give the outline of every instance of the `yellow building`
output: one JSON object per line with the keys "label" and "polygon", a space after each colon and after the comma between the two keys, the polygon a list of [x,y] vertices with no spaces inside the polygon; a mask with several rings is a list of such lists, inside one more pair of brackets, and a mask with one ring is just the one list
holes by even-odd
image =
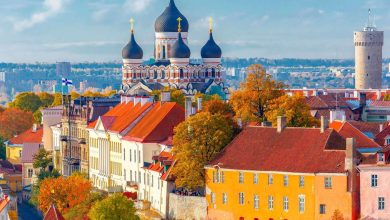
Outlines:
{"label": "yellow building", "polygon": [[206,196],[208,203],[208,219],[275,219],[331,219],[337,209],[347,219],[357,219],[359,207],[357,198],[358,192],[356,169],[352,158],[356,157],[353,138],[346,141],[334,129],[318,128],[285,128],[284,118],[279,118],[278,128],[264,127],[246,127],[206,168]]}

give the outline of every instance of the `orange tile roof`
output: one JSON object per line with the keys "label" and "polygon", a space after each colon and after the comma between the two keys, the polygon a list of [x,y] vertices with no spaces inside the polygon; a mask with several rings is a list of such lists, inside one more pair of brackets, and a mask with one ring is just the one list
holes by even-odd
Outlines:
{"label": "orange tile roof", "polygon": [[130,106],[125,109],[127,111],[121,111],[121,115],[119,116],[118,117],[109,129],[109,131],[117,132],[121,132],[125,129],[138,118],[153,104],[151,103],[145,103],[142,107],[140,103],[134,106],[132,104],[130,108]]}
{"label": "orange tile roof", "polygon": [[[154,155],[153,160],[157,160],[157,162],[155,164],[153,163],[146,169],[157,172],[162,174],[160,178],[162,180],[167,180],[167,178],[175,162],[175,160],[174,156],[171,152],[163,151],[157,156],[155,156]],[[170,161],[171,164],[169,166],[168,171],[167,169],[164,173],[164,165],[160,163],[164,163],[164,161]]]}
{"label": "orange tile roof", "polygon": [[2,212],[5,207],[10,203],[10,199],[8,195],[4,195],[4,197],[0,199],[0,212]]}
{"label": "orange tile roof", "polygon": [[282,132],[278,133],[276,128],[269,127],[249,126],[244,129],[229,145],[208,164],[211,167],[218,164],[222,168],[241,170],[274,171],[289,172],[314,173],[340,173],[345,172],[345,142],[344,138],[332,129],[326,129],[322,134],[318,128],[285,128]]}
{"label": "orange tile roof", "polygon": [[44,220],[65,220],[65,219],[59,211],[54,205],[55,204],[52,204],[46,213],[43,219]]}
{"label": "orange tile roof", "polygon": [[356,142],[356,147],[359,148],[376,148],[380,147],[376,142],[368,137],[363,133],[347,121],[345,122],[338,121],[334,121],[328,126],[334,129],[344,138],[355,138]]}
{"label": "orange tile roof", "polygon": [[134,128],[130,130],[124,138],[126,140],[131,140],[141,142],[158,142],[163,141],[173,135],[173,128],[183,121],[184,121],[185,117],[185,111],[181,106],[176,103],[172,102],[168,102],[162,104],[156,103],[153,107],[137,124]]}
{"label": "orange tile roof", "polygon": [[12,138],[9,140],[9,144],[17,145],[21,145],[25,143],[42,143],[43,131],[42,127],[38,128],[36,132],[33,132],[31,128],[17,136]]}

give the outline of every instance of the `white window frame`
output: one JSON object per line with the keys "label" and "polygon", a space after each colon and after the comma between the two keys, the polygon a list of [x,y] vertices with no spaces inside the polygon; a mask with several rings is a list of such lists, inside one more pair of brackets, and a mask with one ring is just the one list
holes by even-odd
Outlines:
{"label": "white window frame", "polygon": [[243,172],[239,172],[239,183],[242,184],[244,183],[244,173]]}
{"label": "white window frame", "polygon": [[286,213],[288,211],[289,207],[289,201],[287,196],[284,196],[283,199],[283,209]]}
{"label": "white window frame", "polygon": [[299,187],[303,188],[305,185],[305,180],[304,176],[299,176]]}
{"label": "white window frame", "polygon": [[239,203],[240,205],[244,205],[245,201],[245,197],[244,192],[239,192]]}
{"label": "white window frame", "polygon": [[255,209],[259,209],[259,197],[256,193],[254,196],[254,207]]}
{"label": "white window frame", "polygon": [[223,193],[222,196],[222,202],[223,204],[227,204],[228,200],[227,193]]}
{"label": "white window frame", "polygon": [[289,179],[288,175],[284,175],[283,178],[283,184],[286,188],[289,184]]}
{"label": "white window frame", "polygon": [[303,195],[299,195],[298,198],[298,205],[299,213],[304,213],[305,211],[305,196]]}
{"label": "white window frame", "polygon": [[385,210],[385,198],[383,197],[378,197],[378,210]]}
{"label": "white window frame", "polygon": [[332,177],[324,177],[324,185],[325,189],[332,189]]}
{"label": "white window frame", "polygon": [[268,198],[268,208],[269,210],[273,210],[274,206],[274,199],[272,195],[269,195]]}
{"label": "white window frame", "polygon": [[253,176],[253,182],[254,184],[258,184],[259,180],[258,182],[259,179],[258,178],[258,173],[254,173]]}
{"label": "white window frame", "polygon": [[378,175],[376,174],[371,174],[371,187],[377,187],[378,185]]}
{"label": "white window frame", "polygon": [[273,183],[273,174],[268,174],[268,185],[272,185]]}
{"label": "white window frame", "polygon": [[211,192],[211,203],[214,204],[216,203],[216,196],[214,192]]}

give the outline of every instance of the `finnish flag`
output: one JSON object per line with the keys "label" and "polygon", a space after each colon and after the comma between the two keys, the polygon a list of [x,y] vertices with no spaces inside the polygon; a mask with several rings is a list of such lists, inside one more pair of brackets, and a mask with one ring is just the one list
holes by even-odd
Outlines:
{"label": "finnish flag", "polygon": [[62,78],[62,85],[64,86],[68,86],[73,85],[73,84],[72,80],[69,80],[65,78]]}

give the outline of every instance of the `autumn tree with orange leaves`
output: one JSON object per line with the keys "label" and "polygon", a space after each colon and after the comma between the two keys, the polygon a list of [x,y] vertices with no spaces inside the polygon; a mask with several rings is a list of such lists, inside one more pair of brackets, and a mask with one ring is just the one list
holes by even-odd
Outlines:
{"label": "autumn tree with orange leaves", "polygon": [[17,135],[32,127],[33,121],[33,115],[31,112],[27,112],[16,108],[7,108],[7,109],[0,113],[0,136],[7,140],[11,138],[15,135]]}
{"label": "autumn tree with orange leaves", "polygon": [[67,178],[63,177],[53,178],[47,178],[42,181],[40,187],[38,198],[38,207],[41,211],[45,213],[52,203],[58,208],[60,212],[65,214],[68,210],[80,204],[84,201],[90,196],[91,192],[92,186],[91,182],[80,175],[73,175]]}
{"label": "autumn tree with orange leaves", "polygon": [[312,116],[310,112],[310,108],[307,104],[303,95],[297,94],[292,96],[284,95],[270,102],[267,112],[265,114],[267,119],[271,122],[276,126],[278,116],[285,116],[287,120],[287,126],[292,127],[310,127],[319,125],[319,121]]}
{"label": "autumn tree with orange leaves", "polygon": [[232,93],[230,101],[237,118],[240,118],[243,122],[258,121],[263,121],[267,120],[265,113],[268,109],[269,104],[271,100],[275,99],[283,95],[283,90],[285,86],[282,82],[278,82],[273,79],[271,75],[267,74],[264,68],[259,64],[255,64],[248,67],[247,72],[247,77],[246,81],[242,82],[240,89]]}

